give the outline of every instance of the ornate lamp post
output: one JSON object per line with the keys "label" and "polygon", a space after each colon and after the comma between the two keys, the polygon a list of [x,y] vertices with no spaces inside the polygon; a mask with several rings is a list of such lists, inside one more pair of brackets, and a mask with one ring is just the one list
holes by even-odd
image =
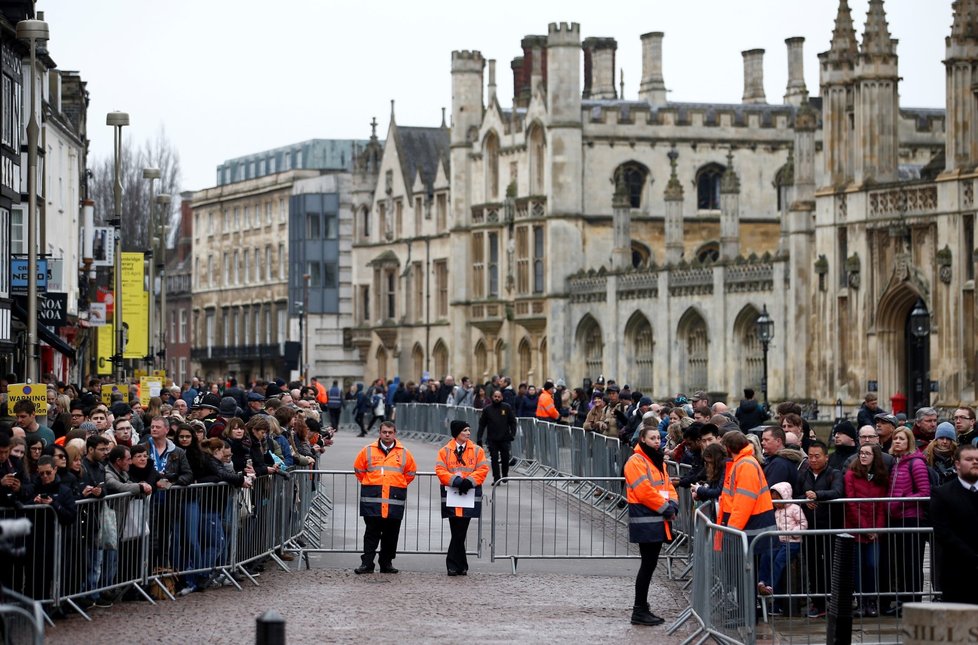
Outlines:
{"label": "ornate lamp post", "polygon": [[30,116],[27,128],[28,148],[28,228],[27,240],[28,252],[27,270],[28,274],[27,299],[27,344],[26,377],[28,382],[35,383],[38,377],[37,326],[38,310],[37,275],[37,231],[38,225],[37,202],[37,175],[39,135],[39,125],[37,117],[36,54],[38,42],[46,42],[49,34],[47,23],[41,20],[30,19],[18,22],[16,26],[17,38],[30,44]]}
{"label": "ornate lamp post", "polygon": [[128,113],[122,112],[109,112],[106,118],[106,124],[114,129],[114,209],[113,216],[108,223],[115,228],[114,239],[115,256],[114,261],[113,329],[115,342],[113,357],[116,370],[116,382],[120,384],[124,381],[123,358],[125,342],[122,316],[121,233],[122,210],[121,203],[122,196],[121,171],[122,141],[122,128],[129,125],[130,121]]}
{"label": "ornate lamp post", "polygon": [[755,324],[757,337],[762,344],[763,356],[763,366],[761,387],[765,405],[768,403],[768,357],[769,345],[774,336],[774,323],[767,311],[766,304],[762,306],[762,311]]}
{"label": "ornate lamp post", "polygon": [[[930,333],[930,316],[922,299],[918,299],[910,315],[910,332],[913,337],[917,353],[920,355]],[[924,370],[918,370],[914,386],[916,391],[916,400],[920,406],[929,406],[929,395],[924,383]]]}

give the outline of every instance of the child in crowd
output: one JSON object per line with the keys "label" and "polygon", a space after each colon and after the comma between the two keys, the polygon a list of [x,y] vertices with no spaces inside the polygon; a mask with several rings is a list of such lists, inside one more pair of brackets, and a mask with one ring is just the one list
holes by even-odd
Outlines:
{"label": "child in crowd", "polygon": [[[797,556],[800,550],[802,539],[801,532],[808,529],[808,524],[800,505],[793,503],[779,503],[778,500],[792,500],[792,488],[788,482],[780,482],[771,486],[771,496],[774,503],[776,524],[779,531],[791,532],[791,535],[781,535],[775,544],[772,539],[770,548],[763,553],[759,553],[758,593],[763,596],[770,596],[776,592],[780,594],[784,592],[784,586],[780,581],[785,570]],[[772,613],[778,613],[776,602]]]}

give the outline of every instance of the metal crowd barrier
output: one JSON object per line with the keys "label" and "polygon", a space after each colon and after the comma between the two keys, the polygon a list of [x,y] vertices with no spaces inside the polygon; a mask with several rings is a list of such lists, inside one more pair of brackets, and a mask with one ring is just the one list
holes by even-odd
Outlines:
{"label": "metal crowd barrier", "polygon": [[[624,478],[600,478],[540,476],[536,477],[507,477],[493,483],[491,499],[490,560],[510,559],[515,574],[519,559],[617,559],[638,557],[637,548],[628,542],[627,507],[618,503]],[[595,499],[605,501],[599,507],[594,504]]]}
{"label": "metal crowd barrier", "polygon": [[20,645],[44,645],[44,624],[45,616],[39,602],[33,600],[6,588],[0,588],[0,635],[4,643],[8,643]]}
{"label": "metal crowd barrier", "polygon": [[[309,553],[362,553],[364,526],[359,514],[360,485],[352,471],[328,470],[293,470],[293,478],[308,478],[316,492],[316,497],[310,496],[310,515],[306,520],[308,531],[303,534],[311,538],[305,547],[294,541],[291,548],[307,559]],[[440,484],[434,472],[419,472],[408,488],[408,495],[399,535],[398,554],[445,554],[451,537],[447,521],[441,519]],[[482,517],[470,529],[467,551],[471,556],[482,557]],[[483,516],[487,510],[483,498]]]}

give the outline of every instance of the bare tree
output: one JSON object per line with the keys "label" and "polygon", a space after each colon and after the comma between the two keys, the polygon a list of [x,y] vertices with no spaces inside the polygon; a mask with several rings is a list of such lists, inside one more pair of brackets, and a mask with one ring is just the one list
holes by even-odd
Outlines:
{"label": "bare tree", "polygon": [[[122,225],[122,245],[124,251],[140,252],[148,249],[151,236],[150,225],[150,201],[149,180],[143,178],[143,169],[149,167],[159,168],[161,176],[153,188],[156,195],[167,193],[173,197],[169,212],[164,214],[157,211],[157,217],[164,217],[168,225],[172,226],[175,222],[179,204],[180,176],[179,155],[161,128],[154,141],[146,141],[141,147],[135,148],[124,140],[120,162]],[[114,157],[91,161],[92,174],[89,181],[90,199],[94,200],[96,222],[102,226],[114,217]]]}

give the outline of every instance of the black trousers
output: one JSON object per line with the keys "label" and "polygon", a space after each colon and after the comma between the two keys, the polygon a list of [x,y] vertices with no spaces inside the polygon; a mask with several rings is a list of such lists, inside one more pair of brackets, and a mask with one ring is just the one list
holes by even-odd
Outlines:
{"label": "black trousers", "polygon": [[641,562],[639,570],[636,577],[635,586],[635,596],[634,605],[639,606],[648,604],[648,593],[652,577],[657,565],[659,554],[662,546],[661,542],[638,543],[641,557]]}
{"label": "black trousers", "polygon": [[341,408],[327,408],[330,420],[330,424],[335,430],[339,430],[341,412]]}
{"label": "black trousers", "polygon": [[468,570],[466,551],[466,544],[465,546],[467,532],[471,518],[465,517],[449,517],[448,520],[451,534],[451,538],[446,558],[446,563],[448,571],[464,572]]}
{"label": "black trousers", "polygon": [[488,448],[490,456],[492,472],[494,481],[498,480],[502,477],[507,477],[508,475],[511,456],[510,450],[511,446],[511,442],[507,441],[494,441],[490,440],[488,443]]}
{"label": "black trousers", "polygon": [[374,562],[374,557],[379,545],[380,549],[379,558],[380,567],[389,567],[396,556],[396,550],[399,533],[401,518],[363,517],[366,527],[364,535],[364,551],[362,557],[362,563],[373,568]]}

